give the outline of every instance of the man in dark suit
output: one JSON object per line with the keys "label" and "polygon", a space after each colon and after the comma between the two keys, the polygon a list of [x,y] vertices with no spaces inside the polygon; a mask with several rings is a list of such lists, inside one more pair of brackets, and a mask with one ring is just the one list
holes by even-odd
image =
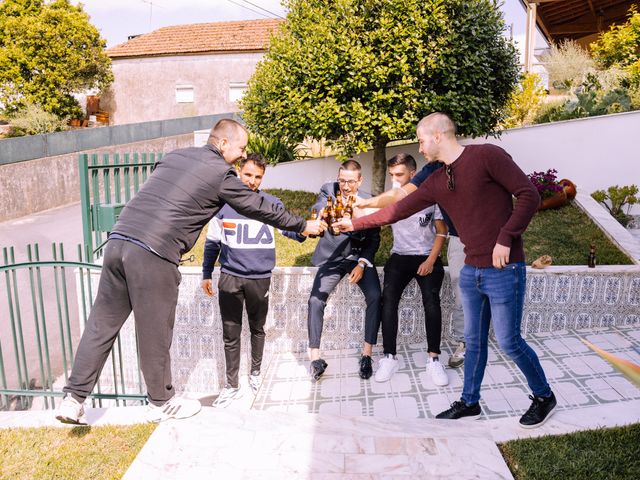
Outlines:
{"label": "man in dark suit", "polygon": [[[365,336],[359,371],[360,377],[364,379],[370,378],[373,372],[371,359],[372,347],[376,342],[380,323],[381,289],[378,275],[374,263],[374,257],[380,243],[380,228],[376,228],[352,234],[344,234],[332,235],[328,230],[319,241],[312,257],[312,263],[319,268],[314,281],[308,304],[308,330],[311,365],[310,373],[313,380],[318,380],[327,368],[327,364],[320,356],[320,344],[326,303],[329,296],[343,277],[348,274],[349,283],[357,283],[364,295],[366,302],[365,325]],[[350,195],[368,199],[370,195],[358,191],[362,181],[360,164],[352,159],[340,165],[337,181],[323,185],[314,208],[319,212],[326,206],[329,197],[336,199],[340,194],[345,205]]]}

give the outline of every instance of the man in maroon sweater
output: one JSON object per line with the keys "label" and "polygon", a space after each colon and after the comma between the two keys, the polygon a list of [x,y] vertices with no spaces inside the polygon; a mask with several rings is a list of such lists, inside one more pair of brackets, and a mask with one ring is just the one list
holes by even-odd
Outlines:
{"label": "man in maroon sweater", "polygon": [[[520,420],[520,425],[527,429],[543,425],[557,404],[536,354],[520,335],[526,277],[522,235],[536,211],[540,200],[536,190],[523,172],[502,148],[489,144],[462,146],[457,142],[455,123],[444,113],[433,113],[418,122],[417,133],[421,152],[428,161],[441,161],[446,165],[433,173],[417,190],[402,200],[368,216],[342,221],[340,227],[342,231],[361,230],[394,223],[436,203],[442,206],[449,214],[465,247],[466,260],[460,276],[460,285],[465,322],[466,353],[464,367],[464,384],[461,399],[453,403],[451,408],[435,416],[442,419],[477,418],[482,414],[479,402],[481,385],[487,361],[489,323],[493,322],[497,342],[523,372],[533,393],[531,406]],[[514,207],[513,196],[517,199]]]}

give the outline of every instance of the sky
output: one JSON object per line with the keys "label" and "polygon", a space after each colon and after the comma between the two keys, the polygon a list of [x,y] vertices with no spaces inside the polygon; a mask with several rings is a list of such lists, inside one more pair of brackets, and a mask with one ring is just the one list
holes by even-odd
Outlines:
{"label": "sky", "polygon": [[[127,36],[146,33],[165,26],[194,23],[204,23],[220,21],[267,18],[276,18],[276,14],[285,17],[285,12],[280,4],[280,0],[80,0],[72,3],[82,3],[86,12],[90,15],[92,24],[96,26],[107,41],[107,46],[111,47],[127,41]],[[273,12],[268,14],[265,10]]]}
{"label": "sky", "polygon": [[[128,36],[146,33],[165,26],[182,24],[263,18],[274,18],[278,15],[284,17],[286,13],[279,0],[81,0],[73,3],[83,3],[85,11],[90,15],[92,23],[100,30],[102,35],[107,41],[107,46],[111,47],[126,41]],[[507,26],[513,25],[513,39],[523,47],[524,41],[526,16],[520,0],[505,0],[502,8]],[[536,42],[536,47],[546,47],[543,38],[539,33]]]}

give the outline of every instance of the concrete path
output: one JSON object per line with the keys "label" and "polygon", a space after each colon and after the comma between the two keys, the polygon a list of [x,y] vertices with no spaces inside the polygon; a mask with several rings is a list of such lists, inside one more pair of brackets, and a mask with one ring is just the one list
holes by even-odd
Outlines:
{"label": "concrete path", "polygon": [[[204,407],[197,416],[184,420],[170,420],[159,425],[125,475],[124,479],[292,478],[333,479],[356,478],[512,478],[495,444],[511,440],[640,423],[640,390],[584,345],[578,337],[585,338],[619,357],[640,363],[640,331],[631,327],[609,327],[579,332],[561,332],[534,335],[527,339],[540,357],[558,399],[558,407],[547,423],[537,429],[522,429],[517,421],[529,404],[525,380],[491,343],[489,366],[483,384],[481,404],[483,413],[478,421],[438,421],[432,417],[460,396],[461,386],[461,369],[446,369],[451,382],[446,388],[432,385],[424,370],[424,346],[406,347],[399,353],[402,365],[391,381],[383,383],[359,379],[357,373],[358,351],[325,352],[330,366],[322,380],[314,385],[308,379],[306,358],[292,354],[281,354],[266,366],[263,384],[256,397],[249,392],[244,378],[240,378],[246,395],[223,410],[210,408],[212,398],[201,399]],[[87,422],[93,426],[144,422],[144,406],[123,408],[87,409]],[[69,428],[56,421],[50,411],[0,412],[0,428],[50,426]],[[443,362],[454,345],[443,346]]]}
{"label": "concrete path", "polygon": [[214,478],[237,479],[298,479],[315,478],[330,479],[359,478],[443,478],[511,479],[511,474],[487,428],[481,422],[465,421],[449,423],[432,420],[395,420],[376,418],[252,411],[242,412],[228,412],[206,407],[197,417],[178,422],[161,424],[147,443],[125,475],[124,480],[143,479],[201,479]]}
{"label": "concrete path", "polygon": [[[516,417],[492,419],[449,421],[370,417],[345,417],[337,415],[231,409],[221,410],[205,407],[197,416],[184,420],[170,420],[159,425],[126,473],[124,479],[162,479],[193,480],[214,478],[237,479],[265,478],[320,479],[426,478],[493,479],[512,477],[495,444],[514,439],[559,434],[602,427],[612,427],[640,422],[640,400],[633,400],[556,412],[546,424],[538,429],[526,430],[518,426]],[[52,411],[32,411],[28,412],[0,412],[0,428],[52,426],[71,430],[75,427],[57,422]],[[140,423],[146,407],[116,407],[107,409],[87,409],[87,420],[93,426]]]}

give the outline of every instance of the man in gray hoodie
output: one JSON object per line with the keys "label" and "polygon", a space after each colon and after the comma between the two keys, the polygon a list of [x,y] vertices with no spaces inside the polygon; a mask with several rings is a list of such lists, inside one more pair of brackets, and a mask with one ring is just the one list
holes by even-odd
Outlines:
{"label": "man in gray hoodie", "polygon": [[156,165],[153,173],[122,211],[105,247],[103,267],[97,295],[75,357],[74,365],[64,390],[66,394],[55,418],[64,423],[81,424],[84,413],[83,402],[93,389],[119,331],[132,311],[135,317],[140,357],[140,366],[146,383],[149,406],[147,417],[148,421],[160,421],[170,418],[185,418],[196,414],[201,409],[198,401],[175,397],[172,384],[170,350],[181,274],[178,269],[181,256],[193,247],[203,227],[227,203],[239,213],[281,229],[304,234],[319,234],[325,225],[319,221],[307,221],[286,211],[281,205],[275,205],[251,190],[239,180],[232,164],[246,155],[247,133],[243,126],[233,120],[223,119],[214,126],[205,146],[176,150],[165,155]]}

